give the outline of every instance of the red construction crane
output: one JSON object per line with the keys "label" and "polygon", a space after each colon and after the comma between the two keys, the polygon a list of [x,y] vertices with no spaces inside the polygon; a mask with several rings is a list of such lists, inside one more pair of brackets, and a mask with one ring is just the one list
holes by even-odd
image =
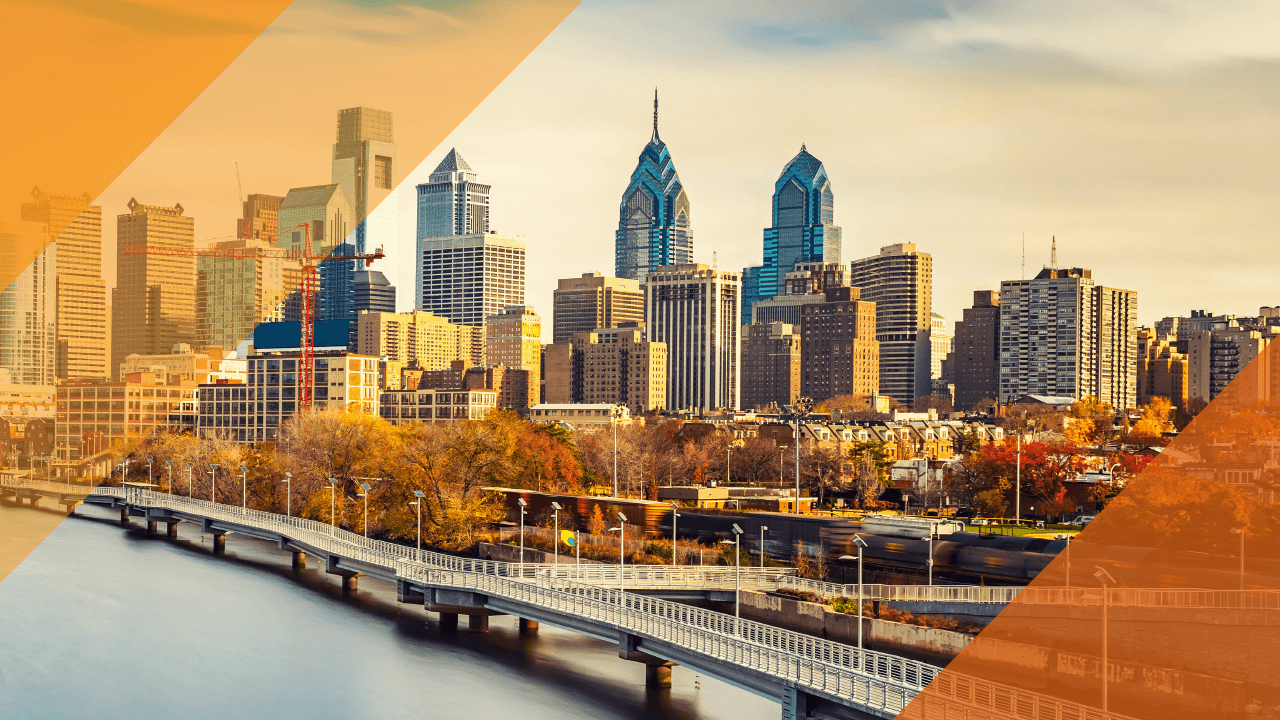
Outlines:
{"label": "red construction crane", "polygon": [[175,256],[241,258],[278,257],[299,260],[302,266],[299,377],[299,410],[308,410],[313,406],[314,386],[315,299],[317,289],[316,274],[320,263],[331,260],[363,260],[367,268],[373,261],[384,257],[381,247],[370,254],[358,254],[339,256],[318,256],[313,254],[310,236],[310,223],[304,223],[281,230],[286,231],[302,228],[305,234],[305,242],[300,252],[292,252],[279,248],[214,248],[202,249],[170,246],[124,245],[124,254],[170,255]]}

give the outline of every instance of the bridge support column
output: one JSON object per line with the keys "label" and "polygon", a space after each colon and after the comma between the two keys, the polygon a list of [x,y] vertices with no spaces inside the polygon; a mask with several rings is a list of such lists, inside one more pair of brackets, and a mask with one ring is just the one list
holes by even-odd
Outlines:
{"label": "bridge support column", "polygon": [[523,635],[532,635],[537,634],[539,625],[538,621],[524,618],[519,618],[519,632]]}
{"label": "bridge support column", "polygon": [[342,588],[343,592],[352,592],[358,590],[358,574],[354,574],[350,575],[342,576]]}
{"label": "bridge support column", "polygon": [[661,665],[646,664],[646,671],[645,675],[646,683],[646,687],[653,688],[671,688],[672,684],[671,676],[673,663],[666,663]]}
{"label": "bridge support column", "polygon": [[167,522],[166,525],[166,534],[167,538],[172,539],[176,539],[178,535],[177,530],[179,523],[177,522]]}
{"label": "bridge support column", "polygon": [[473,614],[468,616],[468,631],[477,633],[489,631],[489,616],[484,614]]}
{"label": "bridge support column", "polygon": [[215,534],[213,537],[213,553],[216,555],[221,555],[225,553],[225,534]]}
{"label": "bridge support column", "polygon": [[153,535],[157,532],[158,528],[158,521],[154,520],[148,520],[146,528],[146,535],[149,536]]}
{"label": "bridge support column", "polygon": [[806,693],[794,687],[789,687],[784,690],[781,700],[782,710],[782,720],[808,720],[813,698]]}
{"label": "bridge support column", "polygon": [[68,515],[74,515],[77,507],[80,503],[74,500],[66,500],[59,503],[65,507]]}
{"label": "bridge support column", "polygon": [[439,618],[440,626],[441,630],[456,631],[458,627],[458,621],[459,617],[457,613],[440,613]]}
{"label": "bridge support column", "polygon": [[120,511],[120,517],[119,521],[121,525],[127,525],[129,522],[129,515],[127,507],[122,507]]}
{"label": "bridge support column", "polygon": [[292,568],[296,570],[305,568],[306,564],[306,555],[304,551],[292,551]]}

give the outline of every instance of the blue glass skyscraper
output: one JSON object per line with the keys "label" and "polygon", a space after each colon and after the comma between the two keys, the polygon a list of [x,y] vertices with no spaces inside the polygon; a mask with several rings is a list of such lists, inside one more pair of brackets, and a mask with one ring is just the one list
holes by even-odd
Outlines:
{"label": "blue glass skyscraper", "polygon": [[669,152],[658,133],[658,102],[655,90],[653,135],[643,150],[620,203],[620,220],[615,239],[615,275],[620,278],[641,279],[648,272],[664,265],[692,263],[692,240],[689,199],[682,186]]}
{"label": "blue glass skyscraper", "polygon": [[771,298],[783,293],[785,276],[798,263],[839,263],[841,251],[841,229],[833,224],[833,194],[830,181],[821,161],[809,154],[803,143],[800,152],[785,165],[776,183],[772,203],[772,227],[764,230],[764,265],[744,269],[744,278],[753,278],[751,283],[744,283],[742,318],[744,324],[752,322],[752,302]]}

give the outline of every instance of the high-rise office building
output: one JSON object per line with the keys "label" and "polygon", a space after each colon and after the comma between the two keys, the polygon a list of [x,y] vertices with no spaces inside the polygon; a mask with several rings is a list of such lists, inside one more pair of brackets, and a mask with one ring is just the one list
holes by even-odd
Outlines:
{"label": "high-rise office building", "polygon": [[359,254],[394,242],[397,218],[392,191],[395,185],[396,153],[391,112],[364,107],[338,110],[336,140],[333,146],[332,182],[340,185],[351,205],[353,238],[350,242]]}
{"label": "high-rise office building", "polygon": [[56,302],[57,342],[55,373],[59,379],[98,378],[109,377],[110,339],[103,319],[107,314],[106,289],[102,274],[102,246],[101,207],[90,205],[90,195],[69,196],[46,193],[35,187],[32,192],[33,202],[22,205],[22,220],[43,223],[50,229],[63,228],[56,238]]}
{"label": "high-rise office building", "polygon": [[1002,282],[1000,296],[999,400],[1005,403],[1028,393],[1079,398],[1094,396],[1118,409],[1135,406],[1137,387],[1137,363],[1136,292],[1097,286],[1089,269],[1045,267],[1034,279]]}
{"label": "high-rise office building", "polygon": [[[8,286],[0,290],[0,370],[7,370],[8,382],[18,385],[52,386],[56,379],[57,324],[56,319],[57,296],[56,283],[57,244],[49,242],[48,225],[43,222],[0,222],[0,274],[15,278]],[[40,250],[30,257],[26,252]]]}
{"label": "high-rise office building", "polygon": [[289,298],[299,291],[302,271],[300,263],[266,240],[246,238],[215,243],[212,249],[244,252],[199,256],[196,261],[196,344],[203,346],[218,346],[233,351],[241,341],[251,338],[257,323],[286,320]]}
{"label": "high-rise office building", "polygon": [[408,366],[429,370],[449,368],[453,362],[460,361],[467,367],[485,364],[485,334],[483,328],[450,323],[446,318],[436,316],[429,312],[413,311],[399,314],[391,313],[363,312],[358,317],[358,340],[356,348],[358,353],[387,359]]}
{"label": "high-rise office building", "polygon": [[954,387],[954,406],[961,411],[971,411],[982,400],[996,401],[999,397],[1000,365],[1000,293],[995,291],[974,291],[973,307],[964,309],[963,319],[956,323],[953,350],[951,354],[951,370]]}
{"label": "high-rise office building", "polygon": [[953,338],[944,316],[932,312],[930,320],[929,342],[930,346],[930,368],[931,394],[949,395],[949,391],[944,392],[943,373],[943,363],[951,351]]}
{"label": "high-rise office building", "polygon": [[752,278],[752,294],[743,296],[743,324],[752,322],[752,303],[784,294],[785,275],[798,263],[839,263],[841,258],[841,228],[834,225],[833,213],[834,199],[830,181],[821,161],[809,154],[803,143],[800,152],[786,164],[776,182],[772,202],[772,227],[764,229],[764,261],[762,266],[744,269],[744,289],[747,276]]}
{"label": "high-rise office building", "polygon": [[118,377],[118,367],[129,354],[157,354],[169,352],[176,343],[195,344],[196,317],[195,306],[195,257],[187,255],[141,254],[147,248],[194,249],[194,219],[185,215],[180,203],[172,208],[144,205],[131,198],[128,204],[130,212],[117,217],[117,284],[113,291],[111,369],[113,377]]}
{"label": "high-rise office building", "polygon": [[520,393],[533,405],[538,404],[541,372],[542,334],[540,318],[531,306],[514,306],[500,309],[498,313],[485,318],[487,364],[491,366],[501,365],[512,370],[527,370],[522,379],[528,386]]}
{"label": "high-rise office building", "polygon": [[417,212],[417,238],[436,237],[455,235],[487,234],[489,227],[489,197],[491,186],[478,183],[476,174],[454,147],[442,160],[428,178],[428,182],[417,186],[418,207]]}
{"label": "high-rise office building", "polygon": [[357,270],[354,275],[354,308],[357,315],[363,311],[383,313],[394,313],[396,309],[396,289],[386,278],[382,272],[370,270]]}
{"label": "high-rise office building", "polygon": [[702,264],[666,265],[648,273],[642,286],[645,293],[645,320],[649,341],[666,343],[668,356],[667,408],[671,410],[739,409],[739,320],[741,316],[740,280],[738,273],[717,270]]}
{"label": "high-rise office building", "polygon": [[544,402],[556,404],[593,404],[606,403],[626,406],[634,413],[665,409],[667,399],[668,359],[666,343],[649,341],[646,329],[633,322],[628,322],[619,327],[603,328],[576,335],[569,341],[547,345],[546,396]]}
{"label": "high-rise office building", "polygon": [[768,299],[755,301],[752,317],[754,322],[781,322],[792,325],[798,330],[801,326],[804,305],[825,302],[825,288],[847,285],[847,270],[840,263],[797,263],[792,271],[786,274],[781,293]]}
{"label": "high-rise office building", "polygon": [[690,203],[674,166],[670,153],[658,134],[658,102],[655,90],[653,129],[651,139],[641,152],[637,165],[622,196],[619,225],[615,237],[615,275],[620,278],[643,280],[645,273],[664,266],[692,263],[692,237]]}
{"label": "high-rise office building", "polygon": [[[294,254],[301,253],[309,230],[311,244],[310,253],[315,256],[327,256],[344,241],[351,229],[353,211],[348,197],[339,183],[324,185],[294,188],[290,189],[280,204],[278,214],[279,238],[276,245]],[[298,227],[307,224],[309,228]]]}
{"label": "high-rise office building", "polygon": [[880,343],[876,340],[878,315],[876,304],[860,298],[859,287],[831,286],[823,291],[824,302],[803,306],[801,354],[801,391],[803,395],[818,401],[841,396],[862,396],[868,399],[868,406],[872,406],[880,383]]}
{"label": "high-rise office building", "polygon": [[419,238],[417,259],[420,293],[417,299],[417,309],[429,311],[454,323],[482,326],[486,317],[497,314],[501,308],[524,305],[525,271],[525,240],[489,233],[465,235]]}
{"label": "high-rise office building", "polygon": [[261,240],[273,245],[279,242],[280,229],[279,218],[280,207],[284,198],[277,196],[261,194],[251,194],[242,204],[242,217],[237,219],[237,238]]}
{"label": "high-rise office building", "polygon": [[793,404],[800,395],[801,379],[801,334],[795,326],[780,322],[756,322],[742,326],[741,367],[742,379],[741,386],[742,410],[762,409],[773,405],[782,408]]}
{"label": "high-rise office building", "polygon": [[911,407],[916,397],[931,394],[929,333],[932,314],[932,259],[930,254],[919,252],[914,243],[903,243],[883,247],[878,255],[856,260],[851,263],[849,285],[861,289],[861,298],[876,303],[876,327],[880,361],[879,394],[887,396],[907,407]]}
{"label": "high-rise office building", "polygon": [[617,327],[629,322],[642,323],[644,318],[644,294],[638,282],[634,279],[602,277],[600,273],[585,273],[579,278],[560,279],[553,295],[553,343],[570,342],[577,334],[601,328]]}

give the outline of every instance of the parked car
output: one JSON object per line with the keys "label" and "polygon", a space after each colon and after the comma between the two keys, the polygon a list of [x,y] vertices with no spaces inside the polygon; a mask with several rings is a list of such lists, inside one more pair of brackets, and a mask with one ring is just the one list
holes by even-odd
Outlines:
{"label": "parked car", "polygon": [[1095,519],[1095,515],[1078,515],[1067,524],[1073,525],[1086,526]]}

